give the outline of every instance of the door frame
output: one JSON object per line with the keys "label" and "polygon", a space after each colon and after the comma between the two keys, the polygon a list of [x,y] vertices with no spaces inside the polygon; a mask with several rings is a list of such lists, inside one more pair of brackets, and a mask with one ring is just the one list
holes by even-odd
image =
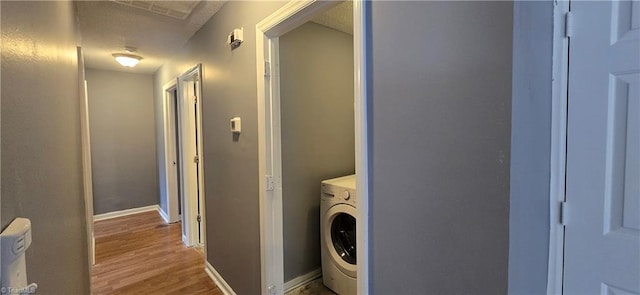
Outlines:
{"label": "door frame", "polygon": [[90,288],[92,288],[93,276],[92,278],[93,266],[95,263],[95,246],[94,223],[94,208],[92,174],[90,128],[88,88],[85,73],[84,53],[82,46],[77,46],[78,68],[78,89],[80,101],[80,126],[82,146],[83,183],[83,189],[85,205],[85,215],[87,227],[86,229],[88,244],[89,276],[90,280]]}
{"label": "door frame", "polygon": [[[182,208],[183,236],[183,242],[188,246],[204,246],[206,243],[206,229],[205,231],[206,218],[204,212],[205,204],[204,189],[204,163],[202,133],[202,109],[201,105],[202,97],[202,68],[201,63],[183,73],[178,79],[178,103],[180,138],[181,153],[180,168],[182,196],[183,204]],[[194,121],[191,105],[185,96],[185,85],[192,81],[197,81],[196,92],[196,120]],[[191,175],[186,168],[186,163],[192,163],[194,159],[186,159],[186,150],[197,150],[199,162],[198,168],[195,175]],[[196,130],[189,128],[193,126],[197,129],[197,138],[194,137],[195,141],[188,140],[187,133]],[[198,191],[194,192],[188,184],[196,181],[198,186]],[[201,218],[200,225],[198,225],[197,217],[199,213]],[[206,246],[205,249],[205,260],[206,258]],[[200,236],[197,235],[200,230]],[[200,205],[198,209],[198,201]]]}
{"label": "door frame", "polygon": [[[171,130],[176,128],[171,124],[176,119],[171,118],[173,103],[173,98],[179,102],[179,98],[174,98],[174,94],[170,92],[178,89],[178,79],[176,78],[164,84],[162,89],[163,93],[163,102],[162,100],[163,114],[164,142],[164,157],[165,169],[164,173],[165,193],[165,201],[167,205],[167,212],[163,212],[163,217],[167,223],[172,223],[180,221],[181,217],[178,211],[179,206],[178,201],[178,188],[177,175],[172,167],[172,158],[176,156],[175,146],[181,142],[179,132],[173,136]],[[177,103],[173,112],[177,113],[180,119]]]}
{"label": "door frame", "polygon": [[569,47],[570,38],[566,36],[566,16],[570,9],[570,0],[565,1],[559,1],[554,4],[553,33],[553,67],[551,128],[550,165],[550,207],[549,259],[548,264],[547,294],[562,294],[563,281],[564,243],[565,227],[562,223],[562,204],[565,200],[566,153],[567,137],[568,85]]}
{"label": "door frame", "polygon": [[[330,1],[305,0],[303,1],[291,1],[256,25],[257,89],[258,119],[260,228],[261,282],[262,294],[283,294],[284,282],[282,185],[282,170],[281,166],[279,61],[278,38],[308,21],[318,13],[338,3]],[[366,9],[369,4],[362,0],[354,0],[354,67],[355,151],[357,183],[356,193],[358,197],[356,201],[357,223],[357,249],[358,253],[357,274],[357,289],[359,294],[369,294],[369,191],[367,102],[366,35]]]}

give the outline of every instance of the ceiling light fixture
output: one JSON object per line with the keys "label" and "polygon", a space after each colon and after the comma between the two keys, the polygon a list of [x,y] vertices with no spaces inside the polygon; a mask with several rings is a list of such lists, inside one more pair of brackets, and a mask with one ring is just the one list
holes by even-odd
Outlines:
{"label": "ceiling light fixture", "polygon": [[123,66],[128,67],[135,67],[143,58],[140,56],[131,53],[136,52],[136,49],[131,47],[126,47],[126,49],[125,50],[129,53],[116,53],[112,54],[116,61]]}

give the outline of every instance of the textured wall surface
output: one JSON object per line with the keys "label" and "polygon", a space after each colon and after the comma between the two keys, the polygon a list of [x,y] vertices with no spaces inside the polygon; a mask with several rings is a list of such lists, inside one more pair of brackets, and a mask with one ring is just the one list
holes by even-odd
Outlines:
{"label": "textured wall surface", "polygon": [[33,243],[26,253],[28,281],[38,283],[38,294],[90,294],[85,212],[83,193],[80,130],[80,108],[74,7],[71,2],[11,2],[1,1],[1,90],[2,161],[1,186],[2,202],[1,227],[5,228],[17,216],[31,219]]}
{"label": "textured wall surface", "polygon": [[420,2],[372,1],[371,6],[370,72],[371,93],[370,107],[371,205],[371,293],[377,294],[507,294],[507,274],[509,235],[509,192],[512,50],[512,2]]}
{"label": "textured wall surface", "polygon": [[283,209],[284,261],[284,278],[285,282],[320,268],[320,184],[322,180],[353,174],[355,170],[353,60],[353,36],[313,23],[308,23],[279,38],[281,85],[281,108]]}
{"label": "textured wall surface", "polygon": [[[230,1],[200,30],[195,34],[173,60],[164,65],[155,73],[156,121],[162,122],[162,85],[175,78],[198,63],[203,64],[203,76],[202,111],[206,216],[207,259],[238,294],[257,294],[261,292],[260,279],[260,230],[258,188],[258,151],[255,25],[270,14],[282,6],[285,2]],[[233,51],[224,43],[230,30],[244,27],[245,40],[240,47]],[[242,118],[242,133],[236,141],[229,130],[229,120],[237,116]],[[161,176],[166,168],[162,156],[164,152],[164,137],[160,127],[157,131],[158,153]],[[164,186],[161,181],[161,195],[165,196]]]}
{"label": "textured wall surface", "polygon": [[153,94],[153,77],[149,75],[110,71],[87,69],[86,75],[89,103],[89,112],[91,139],[94,204],[95,214],[99,214],[158,204],[159,195],[158,184],[154,107]]}

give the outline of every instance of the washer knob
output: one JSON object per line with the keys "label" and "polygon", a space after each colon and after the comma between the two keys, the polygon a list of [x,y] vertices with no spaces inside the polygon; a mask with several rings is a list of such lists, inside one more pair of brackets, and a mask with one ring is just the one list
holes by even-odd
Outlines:
{"label": "washer knob", "polygon": [[349,200],[350,198],[350,193],[348,191],[344,191],[343,193],[342,191],[341,197],[345,200]]}

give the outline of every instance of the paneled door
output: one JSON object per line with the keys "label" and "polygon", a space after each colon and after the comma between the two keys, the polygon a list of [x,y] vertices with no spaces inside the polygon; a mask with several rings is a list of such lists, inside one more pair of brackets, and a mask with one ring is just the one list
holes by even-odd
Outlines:
{"label": "paneled door", "polygon": [[640,1],[571,1],[567,130],[566,204],[568,218],[566,222],[565,241],[564,279],[563,290],[565,294],[640,294],[640,74]]}

